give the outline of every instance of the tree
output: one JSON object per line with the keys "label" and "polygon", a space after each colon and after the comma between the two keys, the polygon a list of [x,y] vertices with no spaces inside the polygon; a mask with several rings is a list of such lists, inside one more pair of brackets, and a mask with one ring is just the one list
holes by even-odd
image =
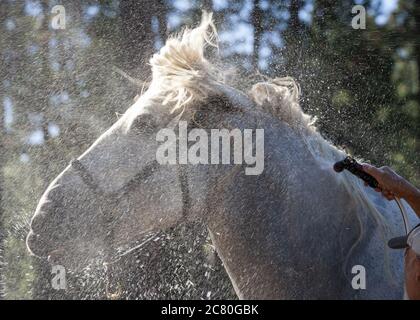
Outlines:
{"label": "tree", "polygon": [[253,0],[253,7],[251,15],[251,22],[253,26],[254,30],[254,36],[253,34],[254,42],[254,46],[252,60],[252,64],[255,70],[259,70],[260,53],[262,36],[263,32],[263,27],[264,15],[262,10],[260,6],[260,0]]}
{"label": "tree", "polygon": [[[158,35],[162,42],[166,37],[166,19],[167,7],[164,0],[148,0],[142,1],[130,0],[120,1],[120,14],[122,42],[125,51],[123,57],[123,69],[133,76],[142,80],[146,81],[150,76],[148,64],[148,60],[155,51],[155,45],[156,35]],[[153,24],[157,22],[158,33],[153,30]]]}

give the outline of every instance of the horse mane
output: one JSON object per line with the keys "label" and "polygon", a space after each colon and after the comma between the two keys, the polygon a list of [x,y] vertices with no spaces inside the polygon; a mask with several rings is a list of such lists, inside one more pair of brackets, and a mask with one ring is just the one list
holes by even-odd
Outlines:
{"label": "horse mane", "polygon": [[203,12],[202,20],[199,26],[193,29],[186,28],[181,34],[169,38],[159,52],[152,57],[150,61],[152,68],[153,82],[159,86],[158,91],[162,96],[163,104],[172,106],[171,112],[195,101],[204,101],[213,87],[213,83],[219,83],[223,82],[222,72],[212,64],[204,57],[204,53],[207,46],[212,46],[218,49],[217,34],[216,28],[212,20],[212,13]]}
{"label": "horse mane", "polygon": [[[336,147],[321,135],[314,124],[316,119],[304,113],[299,104],[300,87],[295,80],[289,77],[268,79],[266,81],[257,83],[253,85],[249,93],[255,103],[265,111],[270,113],[281,121],[289,125],[302,139],[310,152],[321,168],[326,166],[331,169],[333,164],[337,161],[343,159],[346,155],[344,151]],[[382,232],[380,232],[385,243],[386,239],[386,234],[389,229],[388,223],[383,216],[378,210],[373,201],[368,195],[364,186],[361,180],[349,174],[341,174],[336,176],[338,183],[342,184],[353,199],[360,206],[356,216],[361,231],[357,240],[350,249],[347,255],[345,264],[343,265],[344,269],[353,251],[361,241],[365,234],[365,226],[363,221],[362,212],[368,212]],[[388,259],[387,251],[385,252],[386,259]]]}
{"label": "horse mane", "polygon": [[124,120],[126,129],[129,129],[133,120],[143,113],[149,113],[158,117],[172,115],[190,110],[192,105],[198,102],[204,102],[211,93],[216,93],[215,84],[224,84],[224,73],[204,57],[205,50],[209,45],[218,49],[217,31],[212,19],[212,13],[203,12],[201,22],[198,27],[192,29],[187,27],[179,33],[169,37],[163,47],[153,55],[149,62],[152,70],[152,79],[146,91],[141,95],[133,106],[128,111]]}
{"label": "horse mane", "polygon": [[[225,84],[224,72],[205,58],[205,49],[209,46],[218,48],[217,31],[212,19],[212,14],[203,12],[202,19],[198,27],[192,29],[186,28],[180,33],[169,38],[159,52],[153,55],[150,61],[152,72],[152,80],[148,89],[139,99],[130,113],[129,122],[149,107],[152,114],[160,108],[164,108],[164,113],[170,115],[176,112],[185,112],[197,102],[204,102],[211,93],[220,93],[218,87]],[[345,156],[344,152],[322,137],[315,126],[315,118],[304,113],[299,104],[300,87],[295,80],[289,77],[270,79],[254,84],[248,94],[258,108],[270,113],[281,121],[288,125],[301,136],[313,156],[323,168],[327,163],[329,167],[336,161],[340,160]],[[363,210],[359,210],[357,218],[359,222],[361,232],[358,240],[350,250],[348,258],[352,251],[363,238],[365,233],[363,219],[361,212],[368,212],[383,232],[384,240],[387,227],[387,222],[367,194],[362,182],[349,174],[337,175],[337,182],[343,184],[349,193]]]}

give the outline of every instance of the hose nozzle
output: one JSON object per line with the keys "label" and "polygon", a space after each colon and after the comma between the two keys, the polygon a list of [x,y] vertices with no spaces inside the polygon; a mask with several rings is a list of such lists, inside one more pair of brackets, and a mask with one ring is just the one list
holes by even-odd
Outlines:
{"label": "hose nozzle", "polygon": [[377,180],[372,176],[364,171],[362,165],[358,163],[355,159],[349,156],[346,157],[346,158],[341,161],[336,162],[333,167],[335,171],[339,173],[346,169],[347,170],[367,183],[370,187],[374,188],[378,188],[379,184]]}
{"label": "hose nozzle", "polygon": [[341,160],[343,161],[336,162],[333,167],[336,172],[338,173],[342,172],[345,168],[346,164],[345,166],[345,160]]}
{"label": "hose nozzle", "polygon": [[[347,170],[367,183],[371,187],[380,189],[378,181],[374,177],[367,173],[363,170],[363,166],[357,162],[354,158],[348,156],[341,161],[336,162],[333,167],[336,172],[341,172],[346,169]],[[388,244],[391,248],[400,248],[399,245],[401,245],[402,237],[405,242],[402,248],[406,246],[407,242],[407,238],[409,227],[409,220],[403,204],[401,202],[399,198],[395,197],[395,201],[396,201],[400,210],[403,219],[406,236],[394,238],[389,241]]]}

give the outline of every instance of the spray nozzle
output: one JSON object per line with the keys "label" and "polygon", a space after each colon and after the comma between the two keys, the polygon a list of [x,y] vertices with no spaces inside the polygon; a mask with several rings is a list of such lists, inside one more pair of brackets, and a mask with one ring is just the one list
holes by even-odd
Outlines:
{"label": "spray nozzle", "polygon": [[344,170],[346,166],[345,160],[343,160],[335,163],[333,169],[334,167],[334,170],[338,173],[342,172]]}
{"label": "spray nozzle", "polygon": [[355,159],[349,156],[348,156],[343,160],[335,163],[333,168],[337,172],[341,172],[346,169],[347,170],[367,183],[370,187],[375,188],[379,188],[379,184],[377,180],[372,176],[364,171],[362,165],[358,163]]}
{"label": "spray nozzle", "polygon": [[[347,170],[367,183],[371,187],[380,189],[378,181],[372,176],[364,171],[362,165],[357,162],[353,157],[347,156],[344,160],[334,163],[334,170],[337,172],[341,172],[345,169]],[[401,212],[404,224],[406,235],[408,234],[409,227],[409,223],[408,216],[405,210],[404,206],[401,202],[399,198],[395,197],[395,201],[396,201]],[[394,238],[389,241],[388,245],[392,248],[398,248],[398,244],[400,243],[402,238]],[[405,236],[404,239],[407,239],[407,236]]]}

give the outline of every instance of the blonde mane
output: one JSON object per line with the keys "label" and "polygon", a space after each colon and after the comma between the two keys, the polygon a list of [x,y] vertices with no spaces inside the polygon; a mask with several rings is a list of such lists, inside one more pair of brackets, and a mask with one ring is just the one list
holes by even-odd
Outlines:
{"label": "blonde mane", "polygon": [[212,14],[204,12],[199,27],[192,29],[185,29],[180,35],[172,37],[167,40],[165,45],[160,51],[151,58],[150,63],[152,67],[153,82],[152,88],[154,84],[158,86],[159,94],[163,94],[162,99],[164,105],[170,105],[172,112],[195,101],[201,101],[205,100],[212,89],[214,83],[223,81],[222,72],[212,65],[204,56],[205,48],[211,46],[218,48],[217,37],[217,32],[212,20]]}
{"label": "blonde mane", "polygon": [[[223,72],[205,58],[204,54],[207,46],[218,48],[217,32],[212,20],[212,14],[204,12],[199,26],[193,29],[186,28],[181,34],[169,38],[164,46],[150,60],[153,78],[149,87],[136,104],[131,112],[131,120],[146,109],[150,108],[151,113],[158,112],[158,108],[163,108],[163,112],[168,115],[172,114],[176,111],[183,112],[196,102],[205,101],[209,94],[218,92],[218,86],[225,83]],[[314,125],[315,119],[303,112],[299,103],[300,88],[296,82],[290,77],[270,79],[254,84],[248,94],[258,108],[270,113],[281,121],[287,124],[302,137],[313,157],[317,160],[321,167],[326,164],[331,165],[336,161],[342,160],[346,154],[323,138]],[[368,212],[377,224],[382,228],[384,238],[387,225],[385,219],[368,196],[361,181],[348,174],[337,175],[337,181],[345,186],[349,193],[361,208],[360,212]],[[361,231],[359,239],[350,251],[355,248],[364,235],[364,225],[362,217],[358,214]]]}
{"label": "blonde mane", "polygon": [[197,102],[205,101],[209,94],[215,91],[215,84],[224,84],[223,72],[216,67],[204,57],[206,47],[211,46],[218,50],[217,31],[212,19],[212,13],[203,12],[201,23],[198,27],[192,29],[186,28],[181,32],[168,38],[165,44],[158,53],[154,54],[150,60],[152,75],[152,80],[146,91],[141,95],[133,106],[129,109],[125,118],[126,127],[127,131],[135,118],[143,113],[149,113],[158,117],[172,115],[189,111],[188,107]]}
{"label": "blonde mane", "polygon": [[[330,170],[335,162],[341,160],[346,156],[345,152],[339,149],[323,138],[315,126],[316,119],[304,113],[300,106],[299,101],[300,88],[296,82],[290,77],[270,79],[254,85],[249,93],[255,103],[265,111],[270,113],[277,118],[287,124],[297,133],[301,136],[308,149],[321,168],[327,166]],[[362,212],[368,212],[382,232],[381,233],[384,243],[386,240],[386,235],[389,229],[387,221],[379,211],[367,193],[362,181],[349,174],[341,174],[337,176],[337,181],[343,185],[353,199],[359,206],[356,216],[361,231],[358,238],[349,251],[346,258],[343,268],[345,268],[353,251],[361,241],[365,234],[365,225],[363,221]],[[391,276],[388,262],[386,268],[389,277]],[[387,261],[388,259],[388,253],[386,245],[385,247],[385,255]]]}

